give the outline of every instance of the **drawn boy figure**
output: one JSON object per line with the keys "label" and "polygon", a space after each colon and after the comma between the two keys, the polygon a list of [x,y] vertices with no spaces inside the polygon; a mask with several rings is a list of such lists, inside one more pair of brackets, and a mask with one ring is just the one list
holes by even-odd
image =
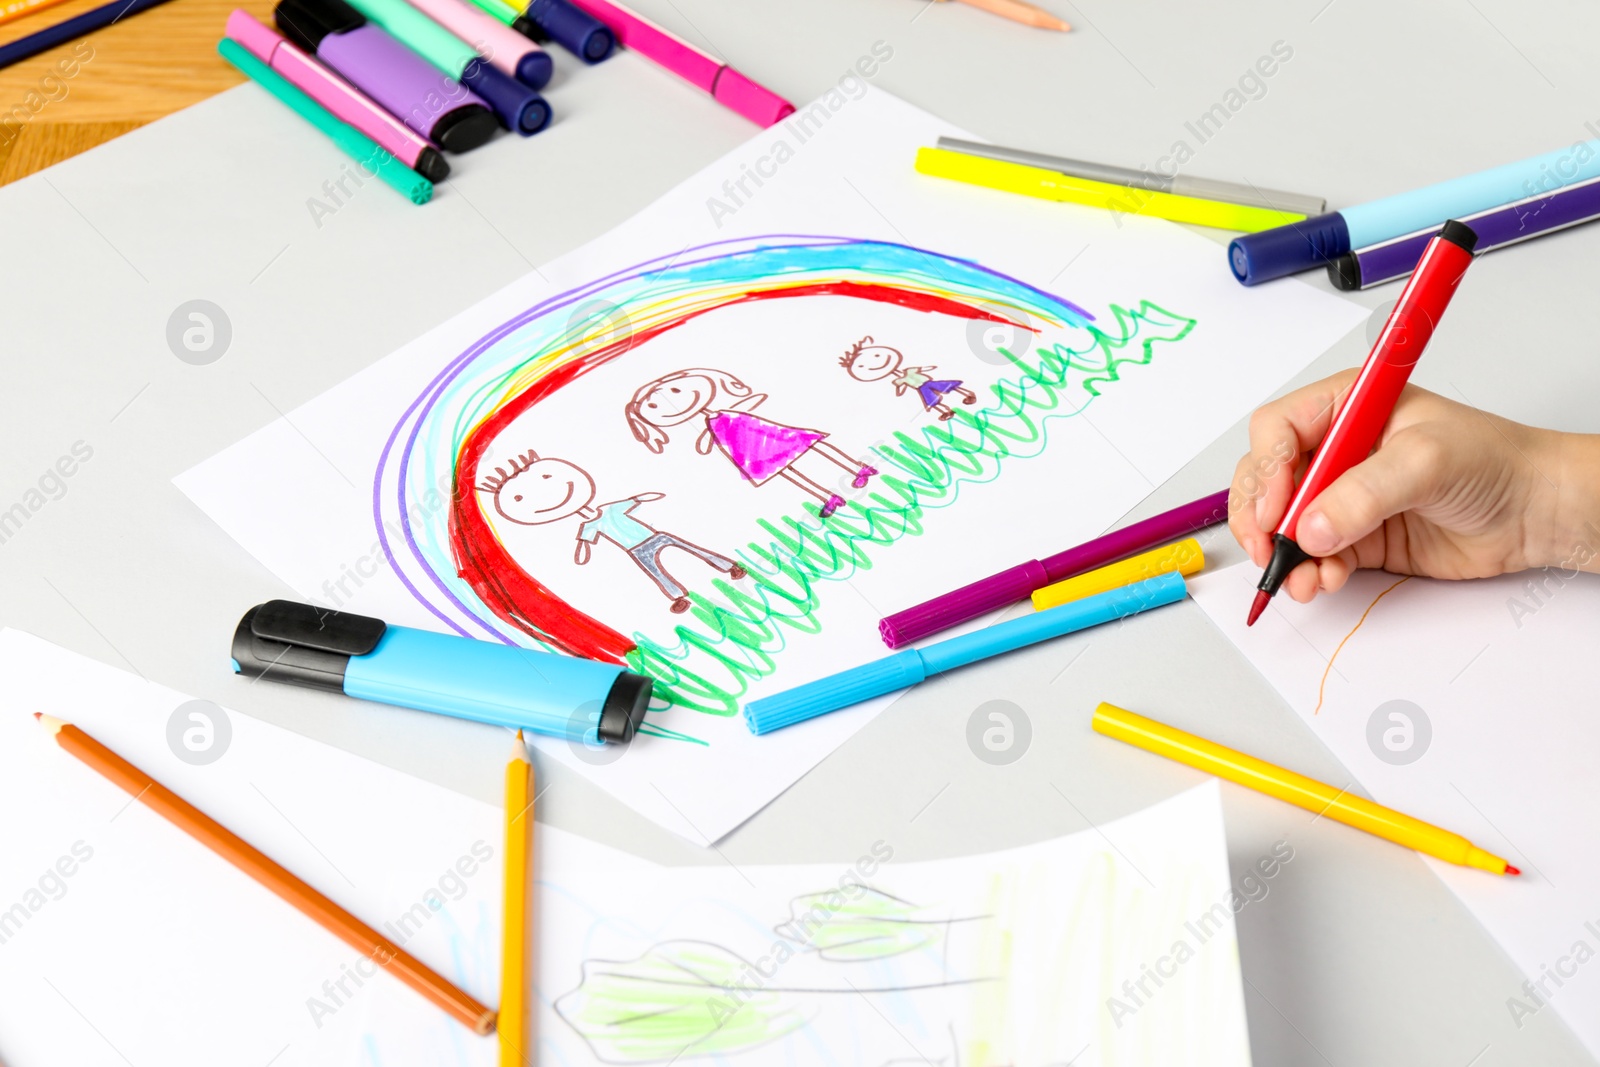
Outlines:
{"label": "drawn boy figure", "polygon": [[592,548],[603,538],[626,552],[671,602],[670,611],[683,614],[690,607],[685,588],[666,570],[660,559],[666,548],[678,548],[736,580],[746,577],[747,570],[737,563],[673,534],[657,530],[634,517],[633,512],[642,504],[665,498],[663,493],[649,492],[595,505],[596,487],[589,473],[561,458],[542,458],[531,449],[512,458],[507,467],[499,467],[480,484],[480,490],[493,495],[496,511],[508,521],[523,525],[546,525],[575,517],[582,520],[576,535],[575,563],[582,566],[590,561]]}
{"label": "drawn boy figure", "polygon": [[961,397],[963,404],[970,405],[976,401],[976,393],[963,387],[961,380],[936,379],[937,366],[906,366],[902,352],[889,346],[873,344],[872,336],[866,336],[846,352],[840,363],[854,379],[864,382],[876,381],[890,378],[898,396],[915,389],[925,411],[937,411],[939,420],[946,421],[953,417],[954,412],[944,401],[945,396],[952,393]]}

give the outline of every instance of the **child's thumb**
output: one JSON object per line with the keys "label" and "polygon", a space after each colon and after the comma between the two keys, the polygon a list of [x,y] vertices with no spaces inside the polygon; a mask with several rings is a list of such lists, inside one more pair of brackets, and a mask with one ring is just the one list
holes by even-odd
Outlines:
{"label": "child's thumb", "polygon": [[1431,453],[1431,449],[1413,450],[1390,443],[1340,476],[1309,505],[1293,534],[1302,549],[1314,556],[1327,557],[1351,545],[1378,528],[1387,519],[1425,503],[1433,494],[1439,478],[1438,464],[1427,460],[1417,452]]}

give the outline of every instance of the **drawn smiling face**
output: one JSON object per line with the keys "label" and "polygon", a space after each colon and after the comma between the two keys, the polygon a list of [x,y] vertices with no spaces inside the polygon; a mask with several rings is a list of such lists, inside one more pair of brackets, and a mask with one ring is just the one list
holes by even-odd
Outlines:
{"label": "drawn smiling face", "polygon": [[887,377],[899,367],[902,357],[899,351],[891,347],[880,345],[858,346],[850,352],[844,365],[851,377],[859,381],[875,381]]}
{"label": "drawn smiling face", "polygon": [[594,500],[595,483],[584,470],[564,460],[552,458],[541,458],[506,479],[494,493],[495,506],[500,515],[512,522],[524,525],[543,525],[570,517]]}
{"label": "drawn smiling face", "polygon": [[703,412],[715,394],[715,385],[710,379],[698,374],[682,374],[662,381],[639,401],[638,410],[644,420],[658,426],[667,426],[680,424]]}

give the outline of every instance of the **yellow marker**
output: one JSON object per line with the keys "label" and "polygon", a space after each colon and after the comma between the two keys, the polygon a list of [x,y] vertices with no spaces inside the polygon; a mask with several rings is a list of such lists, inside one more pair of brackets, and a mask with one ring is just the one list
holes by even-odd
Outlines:
{"label": "yellow marker", "polygon": [[1144,215],[1238,232],[1252,233],[1303,220],[1304,214],[1197,198],[1074,177],[1052,170],[968,155],[945,149],[925,147],[918,149],[915,168],[921,173],[994,189],[1046,199],[1088,205],[1131,215]]}
{"label": "yellow marker", "polygon": [[527,1021],[529,940],[531,933],[529,891],[534,813],[534,773],[519,729],[505,773],[505,797],[506,801],[503,896],[503,940],[501,994],[498,1031],[500,1067],[515,1067],[536,1062],[536,1055],[531,1043],[532,1032]]}
{"label": "yellow marker", "polygon": [[1174,571],[1188,577],[1200,571],[1204,564],[1203,550],[1195,538],[1187,538],[1038,589],[1031,595],[1035,610],[1043,610]]}
{"label": "yellow marker", "polygon": [[1497,874],[1521,874],[1517,868],[1479,848],[1465,838],[1331,786],[1112,705],[1102,702],[1093,713],[1092,727],[1097,732],[1261,792],[1409,848],[1455,864],[1478,868]]}

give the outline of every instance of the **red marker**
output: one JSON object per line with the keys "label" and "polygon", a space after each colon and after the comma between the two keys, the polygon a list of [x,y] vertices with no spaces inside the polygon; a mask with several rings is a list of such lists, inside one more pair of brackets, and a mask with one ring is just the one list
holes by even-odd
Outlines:
{"label": "red marker", "polygon": [[1293,538],[1306,507],[1344,472],[1370,456],[1402,390],[1471,261],[1478,235],[1467,225],[1451,219],[1432,240],[1405,287],[1350,392],[1310,464],[1274,534],[1274,547],[1247,619],[1253,625],[1294,567],[1311,558]]}

